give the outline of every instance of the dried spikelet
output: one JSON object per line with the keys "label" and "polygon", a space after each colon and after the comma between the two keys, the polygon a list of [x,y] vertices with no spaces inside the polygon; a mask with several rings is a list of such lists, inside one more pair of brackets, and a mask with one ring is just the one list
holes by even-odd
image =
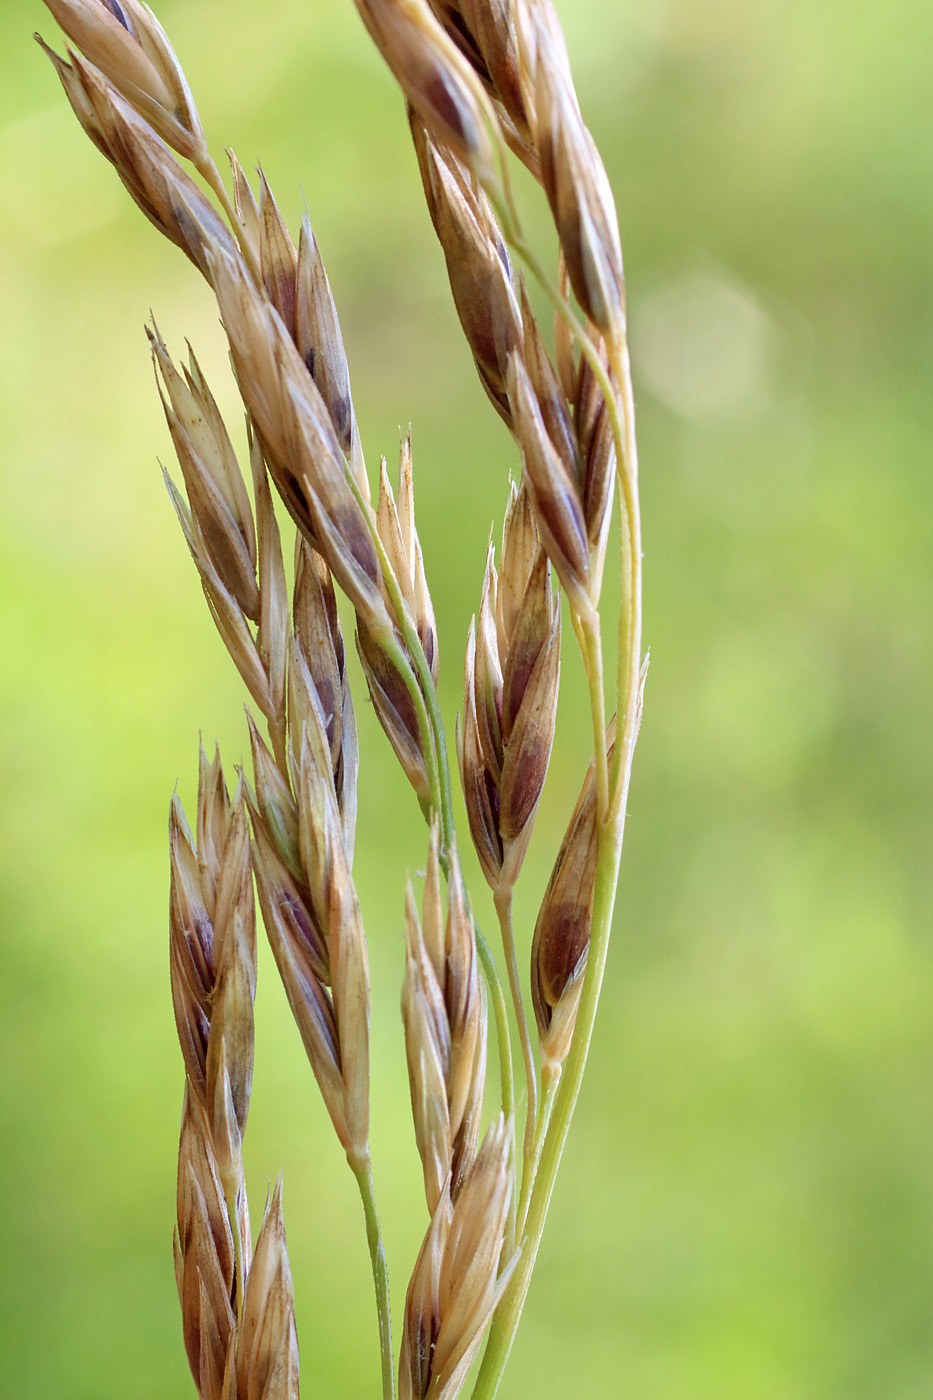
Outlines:
{"label": "dried spikelet", "polygon": [[54,64],[74,112],[87,135],[114,166],[131,197],[155,227],[186,254],[210,281],[205,249],[212,245],[232,253],[235,247],[232,236],[212,205],[175,159],[147,120],[139,115],[93,65],[69,48],[70,65],[43,44],[43,48]]}
{"label": "dried spikelet", "polygon": [[400,1346],[399,1371],[399,1400],[425,1400],[431,1389],[433,1353],[440,1327],[439,1289],[445,1242],[449,1231],[451,1207],[446,1191],[433,1216],[413,1271],[406,1298],[404,1330]]}
{"label": "dried spikelet", "polygon": [[381,594],[381,573],[368,522],[347,481],[343,453],[325,403],[276,310],[260,295],[239,258],[220,252],[210,260],[213,280],[242,396],[261,434],[270,472],[298,524],[325,559],[360,616],[377,632],[390,625]]}
{"label": "dried spikelet", "polygon": [[[560,334],[555,338],[562,369],[554,369],[523,287],[522,308],[524,334],[524,361],[547,437],[574,484],[589,547],[589,593],[594,602],[599,598],[608,530],[616,461],[611,421],[602,390],[589,362],[582,356],[576,369],[572,349]],[[595,344],[602,349],[605,370],[605,345],[598,328],[590,323],[589,332]]]}
{"label": "dried spikelet", "polygon": [[275,513],[262,447],[249,417],[247,423],[258,541],[258,569],[260,589],[260,614],[256,640],[267,677],[271,712],[266,712],[274,742],[279,750],[284,746],[288,630],[288,595],[279,529]]}
{"label": "dried spikelet", "polygon": [[282,1179],[280,1175],[265,1210],[247,1280],[242,1320],[239,1331],[236,1353],[238,1394],[245,1400],[299,1400],[299,1362],[292,1281],[287,1251],[282,1205]]}
{"label": "dried spikelet", "polygon": [[259,207],[242,166],[232,150],[228,150],[227,153],[231,168],[234,188],[234,205],[239,228],[251,253],[253,265],[258,267],[261,263],[260,240],[261,236]]}
{"label": "dried spikelet", "polygon": [[617,216],[608,178],[592,137],[583,123],[569,71],[562,33],[551,6],[536,5],[531,12],[536,60],[535,80],[536,142],[541,161],[542,179],[555,220],[574,293],[589,317],[608,338],[619,344],[625,335],[624,277]]}
{"label": "dried spikelet", "polygon": [[516,434],[522,453],[524,474],[544,547],[576,611],[582,612],[590,610],[589,542],[572,464],[567,462],[550,436],[528,371],[518,355],[513,355],[509,362],[508,383]]}
{"label": "dried spikelet", "polygon": [[179,801],[173,798],[170,822],[171,883],[170,914],[171,981],[177,1028],[190,1086],[207,1115],[214,1152],[225,1194],[235,1193],[241,1177],[241,1139],[246,1126],[253,1065],[253,1005],[256,975],[255,919],[245,805],[240,785],[231,804],[227,796],[218,754],[209,766],[202,746],[200,763],[198,829],[205,850],[197,850]]}
{"label": "dried spikelet", "polygon": [[[175,1270],[182,1315],[184,1341],[190,1365],[201,1400],[223,1400],[228,1361],[236,1330],[236,1250],[226,1202],[205,1113],[189,1082],[185,1093],[179,1151],[177,1203],[177,1227],[174,1240]],[[248,1264],[250,1253],[249,1226],[244,1189],[237,1196],[236,1222],[240,1235],[241,1256]]]}
{"label": "dried spikelet", "polygon": [[185,76],[164,32],[148,7],[135,0],[44,0],[48,8],[70,40],[175,151],[197,162],[207,155],[202,127]]}
{"label": "dried spikelet", "polygon": [[430,801],[431,791],[417,710],[408,687],[394,661],[367,628],[360,626],[357,631],[357,648],[375,711],[407,778],[423,807]]}
{"label": "dried spikelet", "polygon": [[[563,840],[536,922],[531,959],[531,986],[543,1061],[556,1066],[562,1063],[570,1048],[586,965],[592,919],[598,846],[597,802],[595,761],[591,761],[578,801]],[[611,727],[609,753],[611,757],[613,738]]]}
{"label": "dried spikelet", "polygon": [[[590,600],[598,597],[603,571],[615,461],[610,417],[592,372],[578,371],[565,337],[557,338],[562,373],[555,372],[522,287],[520,309],[508,254],[486,198],[454,154],[434,140],[421,122],[409,113],[429,210],[445,256],[455,304],[481,379],[495,407],[517,437],[544,544],[578,611],[590,611]],[[591,333],[601,342],[599,328],[591,325]]]}
{"label": "dried spikelet", "polygon": [[455,1400],[481,1342],[484,1329],[509,1279],[511,1268],[498,1272],[511,1194],[511,1125],[502,1116],[491,1126],[453,1207],[444,1191],[436,1209],[412,1277],[406,1301],[406,1323],[400,1358],[399,1400]]}
{"label": "dried spikelet", "polygon": [[452,856],[446,921],[442,910],[438,828],[432,829],[421,921],[410,882],[406,894],[407,955],[402,1001],[415,1132],[423,1166],[428,1206],[433,1215],[445,1190],[455,1202],[475,1156],[484,1093],[486,1053],[486,1007],[478,970],[474,927],[465,900],[457,857]]}
{"label": "dried spikelet", "polygon": [[[249,691],[268,720],[279,752],[284,746],[288,603],[280,540],[261,448],[251,425],[247,423],[256,517],[255,522],[246,487],[228,433],[192,351],[183,377],[173,363],[155,326],[148,332],[163,406],[186,488],[187,503],[166,472],[166,484],[199,575],[216,626]],[[255,636],[249,623],[257,623]]]}
{"label": "dried spikelet", "polygon": [[155,324],[147,329],[163,407],[184,480],[198,552],[204,554],[247,618],[257,623],[260,611],[255,532],[250,502],[236,456],[215,401],[191,351],[189,367],[179,374],[169,354]]}
{"label": "dried spikelet", "polygon": [[313,380],[330,417],[334,433],[364,499],[369,500],[369,488],[353,405],[347,360],[335,304],[319,248],[307,215],[303,215],[299,244],[297,250],[262,171],[260,169],[260,201],[257,207],[247,186],[241,193],[238,184],[238,199],[251,202],[250,223],[255,209],[258,255],[265,291]]}
{"label": "dried spikelet", "polygon": [[256,730],[252,730],[256,794],[250,805],[254,831],[253,860],[263,919],[283,983],[307,1053],[339,1139],[350,1156],[364,1153],[368,1136],[369,1089],[368,1084],[369,978],[365,940],[336,800],[325,723],[318,706],[316,723],[304,727],[297,762],[296,798],[294,802]]}
{"label": "dried spikelet", "polygon": [[286,224],[280,213],[264,174],[260,168],[260,197],[259,208],[261,272],[266,293],[292,340],[296,339],[297,273],[297,252]]}
{"label": "dried spikelet", "polygon": [[[393,494],[384,459],[381,465],[380,489],[376,521],[378,534],[404,603],[409,612],[434,683],[438,676],[439,656],[434,612],[426,579],[420,542],[415,525],[412,464],[410,436],[404,437],[401,447],[398,497]],[[358,651],[376,713],[407,777],[423,807],[430,801],[428,765],[418,713],[410,690],[413,662],[406,660],[410,675],[404,676],[380,636],[360,619],[357,634]],[[399,629],[394,630],[395,649],[407,654],[407,648]]]}
{"label": "dried spikelet", "polygon": [[460,768],[471,832],[487,880],[497,896],[507,892],[518,878],[547,771],[555,731],[560,659],[560,617],[558,600],[552,594],[548,564],[537,538],[527,491],[512,485],[504,526],[501,576],[497,575],[490,546],[479,617],[471,625],[466,655],[463,710],[457,731]]}
{"label": "dried spikelet", "polygon": [[492,146],[487,127],[496,117],[472,78],[470,66],[440,25],[426,0],[356,0],[358,9],[369,32],[407,98],[429,130],[478,172],[492,170]]}
{"label": "dried spikelet", "polygon": [[510,258],[485,195],[475,187],[467,170],[450,149],[437,143],[410,108],[409,118],[429,211],[443,250],[455,306],[481,380],[494,406],[510,427],[511,416],[506,387],[508,354],[521,345],[522,329]]}
{"label": "dried spikelet", "polygon": [[491,95],[498,101],[511,123],[517,136],[526,146],[532,138],[525,84],[523,80],[517,12],[514,0],[432,0],[433,6],[445,25],[485,82]]}
{"label": "dried spikelet", "polygon": [[414,622],[433,681],[437,682],[439,667],[439,654],[435,617],[424,568],[422,550],[415,523],[411,437],[410,431],[401,439],[398,496],[393,494],[384,459],[381,464],[380,489],[377,513],[377,529],[404,599]]}
{"label": "dried spikelet", "polygon": [[365,499],[369,501],[369,485],[365,470],[359,432],[353,407],[347,359],[335,304],[317,241],[306,213],[302,219],[298,253],[296,319],[296,341],[298,349],[328,408],[338,440],[348,460],[356,482]]}
{"label": "dried spikelet", "polygon": [[352,866],[357,808],[357,782],[359,759],[356,721],[347,672],[345,646],[339,620],[332,579],[325,561],[299,535],[296,541],[295,585],[293,598],[294,644],[289,672],[291,733],[296,736],[312,725],[312,710],[319,707],[329,745],[335,795],[340,812],[348,861]]}

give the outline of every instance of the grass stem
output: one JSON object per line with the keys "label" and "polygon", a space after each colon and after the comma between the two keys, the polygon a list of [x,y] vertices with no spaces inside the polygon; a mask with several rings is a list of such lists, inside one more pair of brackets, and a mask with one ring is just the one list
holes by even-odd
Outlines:
{"label": "grass stem", "polygon": [[369,1151],[359,1158],[348,1155],[348,1160],[359,1187],[365,1217],[367,1241],[370,1255],[376,1299],[380,1344],[382,1387],[382,1400],[394,1400],[394,1372],[388,1272],[385,1249],[375,1203],[374,1186]]}
{"label": "grass stem", "polygon": [[537,1114],[538,1087],[536,1059],[523,999],[516,955],[513,925],[513,890],[509,888],[503,892],[495,894],[494,899],[501,932],[509,985],[519,1033],[527,1088],[527,1099],[523,1149],[523,1191],[532,1153]]}

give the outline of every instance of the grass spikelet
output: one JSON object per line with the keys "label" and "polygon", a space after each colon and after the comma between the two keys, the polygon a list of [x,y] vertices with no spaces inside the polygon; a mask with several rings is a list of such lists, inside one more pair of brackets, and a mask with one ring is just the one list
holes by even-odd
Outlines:
{"label": "grass spikelet", "polygon": [[406,894],[407,955],[402,1004],[415,1132],[423,1167],[429,1209],[433,1214],[446,1190],[455,1202],[475,1156],[485,1085],[486,1045],[486,1009],[479,976],[473,924],[465,903],[458,865],[452,864],[446,921],[441,907],[439,835],[436,825],[432,830],[422,914],[420,920],[410,882]]}
{"label": "grass spikelet", "polygon": [[555,731],[560,659],[560,610],[552,594],[548,564],[530,518],[528,492],[512,487],[504,525],[501,574],[497,574],[490,547],[479,617],[472,623],[466,658],[463,711],[458,734],[458,751],[471,831],[486,877],[496,895],[505,895],[518,878],[546,776]]}
{"label": "grass spikelet", "polygon": [[238,1395],[249,1400],[299,1400],[299,1363],[292,1280],[286,1245],[285,1227],[282,1211],[282,1179],[280,1175],[267,1203],[257,1239],[245,1294],[243,1319],[239,1332],[236,1359]]}

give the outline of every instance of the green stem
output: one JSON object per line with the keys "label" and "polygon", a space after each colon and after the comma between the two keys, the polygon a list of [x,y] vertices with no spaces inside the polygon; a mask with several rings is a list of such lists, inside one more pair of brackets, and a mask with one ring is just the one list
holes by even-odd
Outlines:
{"label": "green stem", "polygon": [[527,1087],[527,1101],[523,1148],[523,1192],[533,1150],[537,1111],[538,1089],[536,1060],[523,999],[516,955],[512,915],[513,911],[513,891],[511,887],[493,896],[500,926],[508,978],[520,1039]]}
{"label": "green stem", "polygon": [[497,1038],[498,1053],[500,1062],[500,1078],[502,1110],[506,1118],[514,1117],[514,1083],[507,1006],[493,955],[485,938],[474,922],[478,958],[491,995]]}
{"label": "green stem", "polygon": [[526,1176],[523,1180],[518,1215],[518,1230],[520,1239],[524,1237],[531,1194],[538,1172],[543,1148],[551,1118],[556,1094],[562,1071],[562,1064],[552,1061],[547,1061],[542,1068],[542,1093],[538,1120],[536,1124],[530,1167],[526,1167]]}
{"label": "green stem", "polygon": [[600,820],[604,820],[609,810],[610,796],[602,652],[600,618],[598,611],[594,608],[586,615],[571,614],[583,660],[588,684],[594,735],[594,755],[597,789],[597,809]]}
{"label": "green stem", "polygon": [[596,874],[593,922],[588,962],[575,1033],[540,1157],[540,1162],[527,1207],[521,1255],[495,1315],[472,1400],[493,1400],[509,1355],[529,1287],[561,1157],[580,1090],[592,1033],[605,967],[622,842],[622,823],[602,827]]}
{"label": "green stem", "polygon": [[630,772],[640,717],[642,649],[642,544],[638,489],[638,465],[633,392],[628,347],[623,343],[610,348],[610,363],[619,387],[621,402],[621,418],[613,403],[612,419],[617,451],[621,496],[621,508],[624,518],[622,577],[618,644],[618,695],[625,698],[625,719],[622,740],[614,756],[611,777],[614,804],[624,803]]}
{"label": "green stem", "polygon": [[365,1216],[367,1240],[369,1248],[375,1291],[379,1327],[383,1400],[394,1400],[394,1374],[388,1273],[385,1250],[375,1204],[371,1160],[367,1149],[366,1154],[358,1158],[348,1154],[348,1160],[358,1184]]}

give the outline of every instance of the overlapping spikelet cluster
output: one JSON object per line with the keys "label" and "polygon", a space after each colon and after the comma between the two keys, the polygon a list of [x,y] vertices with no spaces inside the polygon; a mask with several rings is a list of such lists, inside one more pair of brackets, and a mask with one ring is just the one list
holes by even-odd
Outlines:
{"label": "overlapping spikelet cluster", "polygon": [[[519,449],[522,482],[509,486],[498,567],[490,544],[478,613],[469,630],[456,747],[471,836],[499,918],[526,1079],[525,1151],[517,1161],[508,1016],[493,957],[476,925],[458,856],[442,717],[437,700],[439,638],[416,524],[410,435],[402,441],[397,489],[383,459],[373,505],[335,302],[308,216],[294,241],[261,170],[256,193],[231,153],[232,198],[210,154],[194,99],[166,35],[142,0],[45,0],[69,40],[65,59],[47,48],[79,122],[153,225],[189,257],[215,294],[246,416],[247,473],[194,355],[179,369],[154,323],[147,334],[183,489],[165,479],[217,630],[265,727],[248,715],[252,770],[229,796],[219,760],[201,757],[195,837],[176,797],[171,810],[171,984],[186,1079],[179,1161],[176,1267],[186,1349],[201,1400],[290,1400],[298,1395],[298,1352],[279,1181],[252,1249],[241,1151],[252,1084],[256,955],[254,889],[287,999],[339,1141],[360,1187],[377,1295],[384,1400],[395,1394],[387,1268],[375,1205],[369,1141],[369,979],[366,943],[353,873],[359,759],[338,590],[353,610],[358,652],[375,712],[430,825],[428,861],[421,904],[408,883],[402,1007],[415,1134],[429,1219],[407,1292],[398,1375],[399,1400],[454,1400],[493,1320],[475,1396],[493,1396],[517,1325],[587,1051],[612,912],[631,759],[640,715],[640,553],[621,250],[609,183],[578,106],[561,31],[550,0],[356,0],[363,21],[403,91],[430,216],[442,247],[455,306],[484,388]],[[581,649],[593,706],[594,755],[538,915],[531,948],[530,991],[539,1040],[532,1046],[512,927],[512,895],[531,837],[554,743],[560,666],[562,592]],[[599,604],[616,479],[623,507],[618,740],[605,719]],[[525,241],[510,190],[509,150],[544,188],[560,241],[560,268],[550,279]],[[517,251],[556,306],[552,353],[511,259]],[[487,1120],[487,1004],[494,1009],[502,1099]],[[289,589],[273,487],[296,524],[293,581]],[[550,1122],[557,1082],[567,1061],[565,1111]]]}
{"label": "overlapping spikelet cluster", "polygon": [[266,1207],[256,1246],[252,1254],[242,1153],[253,1071],[253,1008],[256,974],[255,914],[251,880],[248,824],[242,781],[230,800],[218,756],[210,764],[201,748],[196,841],[176,797],[171,808],[170,966],[173,1000],[186,1077],[179,1153],[175,1261],[185,1346],[202,1400],[226,1400],[235,1395],[281,1400],[298,1396],[298,1356],[293,1297],[278,1184]]}

